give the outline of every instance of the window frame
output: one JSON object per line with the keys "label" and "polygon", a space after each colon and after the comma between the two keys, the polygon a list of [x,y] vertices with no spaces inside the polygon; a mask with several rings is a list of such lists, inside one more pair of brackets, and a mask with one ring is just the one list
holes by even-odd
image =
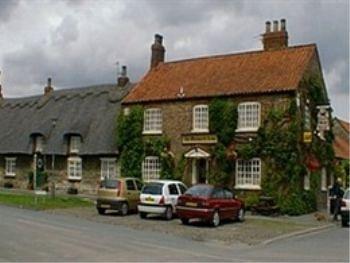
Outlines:
{"label": "window frame", "polygon": [[[67,160],[67,174],[68,180],[82,180],[82,175],[83,171],[82,164],[82,159],[83,158],[75,156],[77,157],[69,157]],[[74,169],[74,175],[72,176],[70,172],[71,164],[71,162],[74,162],[73,169]],[[80,169],[76,170],[76,164],[75,162],[78,162],[79,168]],[[78,172],[78,176],[76,175]]]}
{"label": "window frame", "polygon": [[[195,105],[192,110],[192,132],[198,133],[196,132],[203,133],[208,133],[209,131],[209,106],[205,104],[198,104],[200,105]],[[203,123],[197,126],[201,126],[203,127],[196,127],[199,122],[204,120],[203,115],[203,111],[204,107],[206,110],[206,115],[207,113],[206,120],[206,125],[203,125]],[[196,110],[198,110],[202,111],[198,114],[202,114],[199,118],[198,122],[197,120],[196,115]],[[203,126],[208,126],[206,127],[202,128],[204,127]]]}
{"label": "window frame", "polygon": [[[100,158],[100,176],[101,180],[104,180],[105,178],[110,179],[115,179],[119,177],[118,174],[117,163],[117,159],[115,158]],[[111,176],[110,172],[110,166],[109,166],[112,162],[114,166],[114,175],[113,172]],[[103,164],[107,164],[107,168],[106,170],[103,169],[106,168]]]}
{"label": "window frame", "polygon": [[325,167],[324,166],[321,170],[321,191],[327,191],[327,171]]}
{"label": "window frame", "polygon": [[[163,124],[163,116],[162,109],[160,108],[149,108],[144,110],[144,115],[143,130],[143,134],[162,134]],[[158,122],[160,123],[157,123],[157,118],[159,119]],[[155,114],[159,114],[159,116],[157,115]],[[149,117],[148,115],[149,113]]]}
{"label": "window frame", "polygon": [[[160,158],[157,156],[146,156],[143,161],[142,164],[142,177],[144,181],[155,180],[160,178],[160,174],[161,168]],[[152,161],[156,161],[155,168],[151,166],[155,164],[151,164]],[[146,168],[152,170],[148,170],[147,172]]]}
{"label": "window frame", "polygon": [[72,135],[71,137],[70,135],[69,144],[69,152],[72,153],[78,154],[80,150],[82,141],[81,138],[81,136],[77,135]]}
{"label": "window frame", "polygon": [[41,135],[37,135],[39,136],[35,136],[35,142],[34,140],[35,146],[35,152],[39,152],[39,153],[43,152],[44,144],[44,137]]}
{"label": "window frame", "polygon": [[309,191],[310,189],[310,180],[311,174],[309,170],[306,171],[308,172],[304,175],[303,186],[303,187],[305,191]]}
{"label": "window frame", "polygon": [[[236,159],[235,176],[235,189],[260,190],[261,190],[262,168],[261,170],[262,164],[262,162],[260,158],[256,157],[248,160],[240,159]],[[258,182],[257,184],[251,183],[246,183],[248,175],[251,179],[251,181],[254,181],[254,174],[253,167],[252,165],[254,161],[258,161],[258,165],[257,167],[259,171],[258,170],[257,178],[255,178]],[[239,166],[239,162],[243,162],[244,166],[243,166],[240,171]],[[249,170],[245,167],[249,161],[251,168]],[[243,183],[237,183],[241,181],[243,181]],[[242,176],[242,179],[239,178],[239,176]],[[246,175],[249,171],[250,174]]]}
{"label": "window frame", "polygon": [[[256,101],[251,101],[249,102],[243,102],[238,104],[237,108],[238,116],[237,123],[237,127],[236,132],[256,132],[259,128],[261,124],[261,103]],[[247,126],[247,107],[250,106],[258,106],[257,109],[257,118],[256,123],[257,121],[257,126]],[[244,127],[241,118],[244,118],[240,115],[242,114],[240,108],[240,107],[244,107],[244,117],[245,121],[244,122]],[[253,121],[253,115],[254,114],[250,113],[252,119]]]}
{"label": "window frame", "polygon": [[15,157],[5,157],[5,177],[15,177],[16,175],[16,164],[17,158]]}

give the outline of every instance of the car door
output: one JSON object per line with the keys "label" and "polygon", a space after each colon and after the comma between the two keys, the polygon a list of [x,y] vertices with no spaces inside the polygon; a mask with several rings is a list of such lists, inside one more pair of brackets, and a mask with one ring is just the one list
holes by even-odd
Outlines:
{"label": "car door", "polygon": [[175,183],[171,183],[169,184],[168,185],[168,191],[171,204],[174,210],[175,210],[175,205],[176,207],[178,197],[180,192],[179,191],[177,185]]}
{"label": "car door", "polygon": [[126,182],[126,198],[128,202],[130,209],[136,209],[139,197],[139,192],[138,194],[137,187],[135,181],[136,180],[131,179],[127,179]]}
{"label": "car door", "polygon": [[227,217],[228,213],[226,210],[226,206],[224,192],[222,188],[216,188],[213,190],[212,197],[212,202],[215,209],[219,210],[220,218],[222,218],[222,219]]}
{"label": "car door", "polygon": [[239,208],[239,205],[236,199],[234,199],[234,194],[230,191],[228,189],[224,189],[225,196],[226,208],[228,213],[227,214],[227,218],[234,218],[237,216]]}

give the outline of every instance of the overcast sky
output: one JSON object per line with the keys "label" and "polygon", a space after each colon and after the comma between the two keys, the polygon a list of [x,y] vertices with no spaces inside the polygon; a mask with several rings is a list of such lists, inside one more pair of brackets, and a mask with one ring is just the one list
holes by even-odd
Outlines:
{"label": "overcast sky", "polygon": [[56,89],[115,82],[117,69],[115,65],[117,61],[128,66],[128,74],[133,82],[138,81],[149,68],[150,56],[150,46],[155,32],[163,35],[166,48],[166,60],[175,60],[205,55],[231,53],[262,48],[260,35],[264,30],[266,20],[278,20],[286,17],[290,45],[316,43],[318,47],[327,87],[336,116],[349,120],[349,0],[339,1],[334,0],[322,1],[301,0],[287,1],[257,1],[252,0],[240,1],[200,1],[170,0],[148,1],[139,0],[119,1],[49,0],[45,1],[27,0],[0,0],[0,70],[3,71],[2,80],[4,97],[18,97],[42,93],[47,77],[51,76]]}

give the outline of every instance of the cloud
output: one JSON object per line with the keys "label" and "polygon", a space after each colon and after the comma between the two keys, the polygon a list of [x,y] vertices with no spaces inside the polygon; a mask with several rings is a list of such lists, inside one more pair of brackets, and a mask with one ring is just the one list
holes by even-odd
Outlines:
{"label": "cloud", "polygon": [[15,11],[19,4],[19,0],[4,0],[0,1],[0,22],[4,22],[8,21],[11,17],[14,11]]}

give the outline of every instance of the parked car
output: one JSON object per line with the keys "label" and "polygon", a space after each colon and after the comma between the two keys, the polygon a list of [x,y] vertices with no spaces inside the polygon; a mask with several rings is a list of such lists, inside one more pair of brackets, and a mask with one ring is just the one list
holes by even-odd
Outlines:
{"label": "parked car", "polygon": [[187,188],[183,183],[179,181],[169,180],[155,180],[145,184],[141,192],[140,198],[140,202],[138,208],[139,214],[141,218],[146,218],[148,214],[156,214],[164,216],[168,220],[172,219],[173,215],[176,213],[176,207],[177,201],[179,196],[185,192]]}
{"label": "parked car", "polygon": [[140,191],[142,189],[142,185],[141,181],[135,178],[120,178],[116,179],[109,179],[101,181],[101,184],[98,190],[97,195],[96,207],[99,214],[104,214],[108,210],[115,210],[119,212],[123,216],[127,214],[131,210],[136,210],[139,199]]}
{"label": "parked car", "polygon": [[348,188],[345,192],[342,198],[341,205],[340,209],[342,222],[342,226],[349,226],[349,222],[350,204],[350,188]]}
{"label": "parked car", "polygon": [[185,194],[179,197],[178,204],[176,207],[178,216],[181,220],[183,224],[189,224],[190,219],[199,219],[210,223],[215,227],[219,225],[222,219],[233,219],[243,221],[245,213],[245,206],[243,201],[236,198],[232,192],[224,188],[214,186],[205,184],[198,184],[188,189]]}

